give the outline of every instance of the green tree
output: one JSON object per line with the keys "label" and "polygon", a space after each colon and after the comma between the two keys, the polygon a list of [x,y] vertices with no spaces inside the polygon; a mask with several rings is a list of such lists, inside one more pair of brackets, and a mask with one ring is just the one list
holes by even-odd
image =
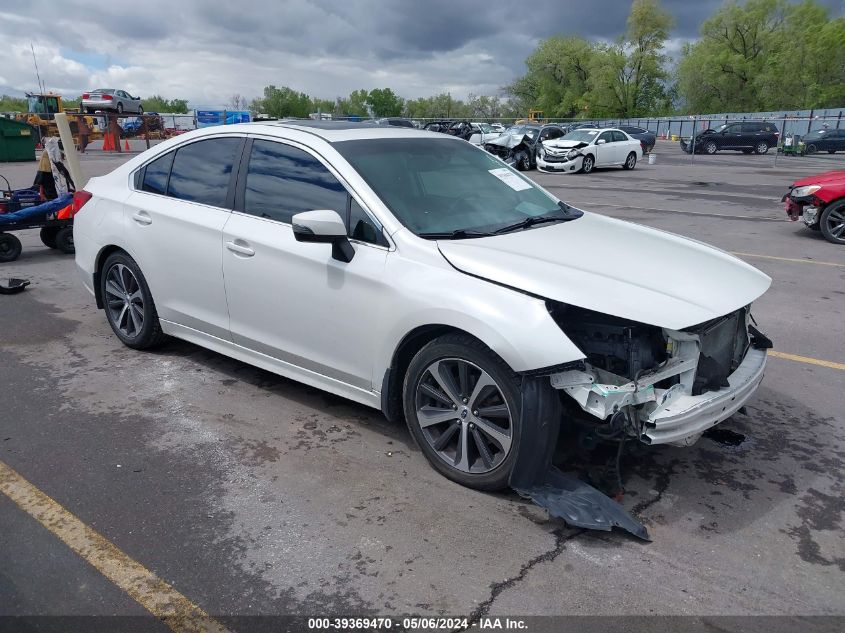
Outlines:
{"label": "green tree", "polygon": [[307,118],[312,110],[312,100],[308,95],[285,86],[278,88],[274,84],[264,88],[263,97],[257,102],[258,110],[262,113],[272,117],[284,118],[284,117]]}
{"label": "green tree", "polygon": [[587,97],[590,113],[599,116],[615,116],[626,117],[639,116],[660,110],[665,106],[667,73],[664,67],[666,60],[664,52],[665,43],[674,22],[673,17],[660,6],[659,0],[634,0],[628,19],[626,33],[616,44],[598,46],[591,60],[588,84],[590,88]]}
{"label": "green tree", "polygon": [[401,116],[404,105],[404,100],[396,95],[390,88],[371,89],[365,103],[370,106],[372,113],[375,117]]}
{"label": "green tree", "polygon": [[175,99],[169,100],[159,95],[155,95],[142,100],[142,106],[145,112],[154,112],[177,113],[183,114],[188,112],[187,105],[187,100],[179,99]]}
{"label": "green tree", "polygon": [[11,96],[3,94],[5,95],[0,96],[0,112],[27,112],[28,108],[26,99]]}

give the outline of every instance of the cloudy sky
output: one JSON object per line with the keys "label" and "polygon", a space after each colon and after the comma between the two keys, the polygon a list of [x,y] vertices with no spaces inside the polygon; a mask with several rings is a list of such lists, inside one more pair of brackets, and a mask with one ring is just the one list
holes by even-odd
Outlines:
{"label": "cloudy sky", "polygon": [[[42,79],[50,89],[72,97],[95,87],[117,87],[142,96],[160,94],[169,98],[187,98],[191,105],[223,106],[235,92],[250,98],[258,96],[265,85],[286,85],[326,99],[345,95],[357,88],[391,87],[407,99],[447,91],[462,99],[469,93],[494,94],[524,71],[524,60],[541,38],[557,33],[576,34],[593,39],[613,39],[623,32],[631,0],[534,0],[525,3],[494,0],[284,0],[217,2],[198,0],[148,0],[132,4],[82,0],[28,0],[20,2],[0,1],[0,93],[20,95],[37,87],[30,44],[34,45]],[[677,51],[682,43],[696,36],[700,23],[722,4],[722,0],[663,0],[663,4],[677,19],[669,51]],[[845,15],[845,0],[823,0],[836,15]]]}

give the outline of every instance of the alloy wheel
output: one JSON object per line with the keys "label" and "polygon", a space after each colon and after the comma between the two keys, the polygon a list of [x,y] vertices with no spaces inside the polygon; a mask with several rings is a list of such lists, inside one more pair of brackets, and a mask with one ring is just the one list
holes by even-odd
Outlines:
{"label": "alloy wheel", "polygon": [[826,227],[826,233],[830,234],[835,239],[839,241],[845,240],[845,210],[840,211],[839,209],[829,211],[825,220]]}
{"label": "alloy wheel", "polygon": [[144,302],[141,287],[131,269],[123,264],[117,263],[108,270],[105,286],[106,302],[110,320],[118,330],[128,338],[135,338],[140,334],[144,323]]}
{"label": "alloy wheel", "polygon": [[446,464],[464,473],[481,474],[494,470],[506,459],[511,449],[513,438],[513,425],[512,414],[501,389],[489,374],[473,363],[459,358],[447,358],[432,362],[422,374],[416,386],[415,403],[417,421],[425,440]]}
{"label": "alloy wheel", "polygon": [[717,147],[715,143],[711,141],[705,145],[705,152],[708,154],[715,154],[717,150]]}
{"label": "alloy wheel", "polygon": [[759,154],[763,154],[767,153],[769,148],[768,144],[764,142],[761,142],[757,144],[756,148],[756,152]]}

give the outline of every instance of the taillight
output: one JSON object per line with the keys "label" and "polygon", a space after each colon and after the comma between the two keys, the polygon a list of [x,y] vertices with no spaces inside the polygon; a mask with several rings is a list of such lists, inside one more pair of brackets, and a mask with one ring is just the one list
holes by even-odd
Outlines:
{"label": "taillight", "polygon": [[109,101],[109,100],[113,100],[113,96],[111,95],[107,95],[107,94],[105,95],[101,95],[101,99]]}
{"label": "taillight", "polygon": [[88,93],[83,93],[82,98],[82,99],[87,100],[90,98],[90,94]]}
{"label": "taillight", "polygon": [[80,190],[73,193],[72,206],[72,213],[73,215],[77,214],[86,203],[93,197],[91,193],[84,190]]}

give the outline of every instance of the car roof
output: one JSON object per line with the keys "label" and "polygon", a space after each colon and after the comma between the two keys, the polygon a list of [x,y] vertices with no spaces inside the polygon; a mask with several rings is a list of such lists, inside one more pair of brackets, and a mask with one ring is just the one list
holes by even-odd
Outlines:
{"label": "car roof", "polygon": [[201,128],[209,134],[228,132],[254,133],[272,135],[278,135],[281,130],[288,129],[307,133],[331,143],[350,140],[385,138],[439,138],[452,139],[463,142],[460,138],[410,127],[383,125],[374,125],[360,122],[315,120],[289,120],[287,121],[267,121]]}

